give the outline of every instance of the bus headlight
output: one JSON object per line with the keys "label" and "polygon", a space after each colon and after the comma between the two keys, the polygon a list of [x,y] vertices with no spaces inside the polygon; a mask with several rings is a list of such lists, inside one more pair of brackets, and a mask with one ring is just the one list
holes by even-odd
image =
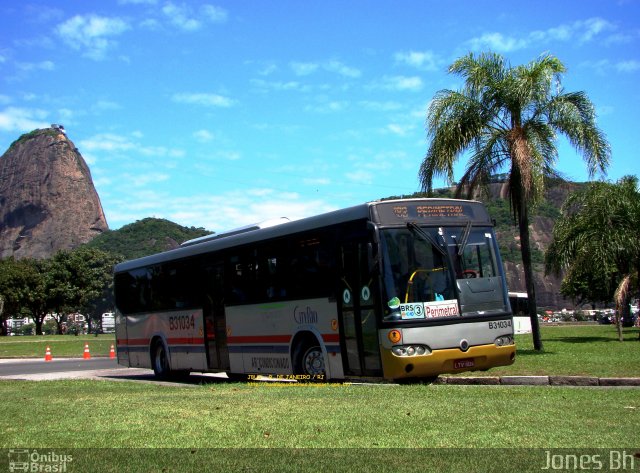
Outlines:
{"label": "bus headlight", "polygon": [[392,347],[392,351],[394,355],[403,357],[430,354],[431,350],[427,346],[421,345],[400,345]]}
{"label": "bus headlight", "polygon": [[513,337],[508,335],[504,335],[506,336],[501,336],[495,339],[494,344],[499,347],[509,345],[513,345],[514,343]]}

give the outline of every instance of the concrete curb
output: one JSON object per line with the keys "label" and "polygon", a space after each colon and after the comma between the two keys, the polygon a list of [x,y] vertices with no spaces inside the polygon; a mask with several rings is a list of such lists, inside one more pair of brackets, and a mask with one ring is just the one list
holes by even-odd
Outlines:
{"label": "concrete curb", "polygon": [[440,376],[436,382],[438,384],[461,385],[512,385],[516,386],[520,385],[535,386],[601,386],[605,387],[622,386],[640,386],[640,378],[602,378],[583,376],[521,376],[483,377],[478,376],[460,377],[456,377]]}

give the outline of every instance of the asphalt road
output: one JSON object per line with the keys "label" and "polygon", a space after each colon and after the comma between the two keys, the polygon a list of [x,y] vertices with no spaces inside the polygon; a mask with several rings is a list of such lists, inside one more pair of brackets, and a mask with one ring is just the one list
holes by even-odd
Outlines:
{"label": "asphalt road", "polygon": [[180,384],[193,385],[216,382],[227,382],[228,380],[225,374],[194,374],[186,379],[168,382],[162,382],[155,379],[152,369],[128,368],[117,364],[115,359],[104,357],[96,357],[88,360],[80,358],[61,358],[46,362],[42,359],[0,359],[0,379],[29,380],[92,379],[124,380],[143,382],[149,382],[157,384]]}
{"label": "asphalt road", "polygon": [[23,375],[34,375],[48,373],[73,372],[95,370],[125,368],[118,365],[115,359],[111,359],[107,357],[95,357],[87,360],[80,358],[53,359],[52,361],[46,363],[43,359],[33,360],[29,359],[13,360],[3,360],[0,364],[0,377]]}

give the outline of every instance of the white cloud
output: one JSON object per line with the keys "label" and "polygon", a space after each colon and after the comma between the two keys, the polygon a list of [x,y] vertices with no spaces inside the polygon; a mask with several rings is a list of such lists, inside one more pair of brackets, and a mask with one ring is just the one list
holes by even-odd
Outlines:
{"label": "white cloud", "polygon": [[179,5],[168,1],[161,9],[162,13],[169,22],[180,29],[186,31],[195,31],[202,28],[204,21],[212,23],[223,23],[227,21],[228,16],[227,11],[219,7],[208,4],[202,5],[198,11],[194,11],[190,5],[183,3]]}
{"label": "white cloud", "polygon": [[75,123],[74,121],[75,113],[73,110],[66,108],[61,108],[57,110],[57,118],[55,118],[56,122],[64,124]]}
{"label": "white cloud", "polygon": [[475,51],[488,49],[492,51],[501,52],[510,52],[524,48],[528,45],[528,41],[524,39],[519,39],[505,36],[500,33],[494,32],[496,33],[486,33],[478,38],[474,38],[469,41],[470,49]]}
{"label": "white cloud", "polygon": [[442,61],[436,54],[431,51],[410,51],[408,52],[399,52],[394,55],[394,58],[397,63],[408,65],[425,71],[435,71],[439,70],[442,63]]}
{"label": "white cloud", "polygon": [[357,78],[361,76],[361,71],[355,68],[348,66],[337,60],[333,60],[322,63],[306,62],[291,62],[289,65],[296,76],[306,76],[321,70],[338,74],[345,77],[353,78]]}
{"label": "white cloud", "polygon": [[620,72],[632,72],[636,71],[640,69],[640,61],[634,60],[629,60],[627,61],[623,61],[619,62],[615,65],[616,69]]}
{"label": "white cloud", "polygon": [[293,90],[303,92],[308,92],[312,88],[309,86],[297,81],[268,81],[261,79],[251,79],[250,82],[262,92],[279,91],[288,91]]}
{"label": "white cloud", "polygon": [[89,139],[82,140],[79,143],[81,150],[96,151],[117,152],[128,151],[136,148],[136,144],[132,142],[127,138],[123,136],[109,133],[95,135]]}
{"label": "white cloud", "polygon": [[324,67],[327,71],[333,72],[343,76],[353,78],[357,78],[361,76],[361,71],[355,68],[346,65],[341,62],[336,60],[332,60],[325,64]]}
{"label": "white cloud", "polygon": [[403,107],[400,103],[392,101],[381,102],[377,101],[360,101],[359,105],[365,109],[375,111],[383,111],[383,112],[400,110],[399,109]]}
{"label": "white cloud", "polygon": [[209,19],[212,23],[223,23],[227,21],[228,15],[227,11],[222,8],[212,5],[206,4],[201,7],[202,14]]}
{"label": "white cloud", "polygon": [[186,31],[191,31],[199,29],[201,26],[201,22],[192,16],[191,10],[186,4],[178,5],[168,2],[162,8],[162,12],[174,26]]}
{"label": "white cloud", "polygon": [[11,132],[28,132],[36,129],[49,127],[49,124],[43,120],[47,117],[47,112],[37,109],[29,109],[14,107],[6,107],[0,114],[0,130]]}
{"label": "white cloud", "polygon": [[222,150],[215,153],[214,153],[213,157],[230,161],[236,161],[241,159],[241,155],[240,152],[234,151],[228,151]]}
{"label": "white cloud", "polygon": [[234,104],[233,100],[218,94],[204,93],[175,93],[172,98],[173,101],[179,103],[192,104],[210,107],[224,107],[222,108],[230,107]]}
{"label": "white cloud", "polygon": [[[224,192],[213,194],[194,194],[176,198],[161,192],[138,189],[129,190],[121,201],[102,202],[108,206],[106,210],[111,224],[116,227],[150,216],[168,219],[182,225],[201,227],[220,233],[230,229],[286,216],[290,221],[335,210],[337,208],[321,199],[302,199],[299,194],[291,192],[282,193],[270,188],[250,188],[241,190]],[[113,213],[109,210],[111,206],[119,211]]]}
{"label": "white cloud", "polygon": [[395,123],[387,124],[386,131],[399,136],[405,136],[408,134],[412,133],[415,128],[415,125],[402,125]]}
{"label": "white cloud", "polygon": [[344,101],[330,101],[326,102],[313,105],[308,105],[304,107],[306,111],[321,113],[332,113],[344,111],[348,107],[349,103]]}
{"label": "white cloud", "polygon": [[423,82],[421,78],[417,76],[384,76],[381,82],[372,86],[374,88],[380,88],[389,90],[404,91],[417,91],[421,90],[423,86]]}
{"label": "white cloud", "polygon": [[315,63],[311,63],[291,62],[290,66],[296,76],[305,76],[311,74],[319,69],[319,65]]}
{"label": "white cloud", "polygon": [[118,4],[124,5],[129,4],[137,5],[140,4],[155,5],[157,2],[157,0],[118,0]]}
{"label": "white cloud", "polygon": [[592,18],[587,20],[575,22],[573,25],[573,29],[581,42],[587,42],[592,40],[596,36],[603,32],[615,30],[615,26],[611,23],[601,18]]}
{"label": "white cloud", "polygon": [[304,178],[303,181],[306,185],[313,186],[322,186],[331,185],[332,181],[328,178]]}
{"label": "white cloud", "polygon": [[117,110],[123,109],[121,105],[115,102],[107,100],[99,100],[91,107],[94,112],[112,111]]}
{"label": "white cloud", "polygon": [[348,180],[353,181],[359,184],[363,184],[370,185],[373,183],[373,178],[374,176],[372,172],[362,169],[358,169],[345,175]]}
{"label": "white cloud", "polygon": [[51,71],[55,69],[55,64],[51,61],[42,61],[38,63],[17,63],[16,66],[19,70],[26,72],[32,72],[30,71],[40,70]]}
{"label": "white cloud", "polygon": [[[497,52],[506,53],[554,41],[573,41],[582,44],[592,41],[606,33],[615,31],[616,27],[613,23],[598,17],[586,19],[560,25],[543,30],[537,30],[518,36],[508,36],[498,32],[487,32],[466,42],[472,51],[490,50]],[[618,41],[614,33],[604,40],[610,42]]]}
{"label": "white cloud", "polygon": [[214,135],[210,132],[206,130],[202,129],[197,131],[193,133],[193,136],[197,141],[202,142],[209,142],[213,140],[214,139]]}
{"label": "white cloud", "polygon": [[620,61],[616,63],[613,63],[607,59],[603,59],[596,61],[583,61],[579,66],[588,68],[600,75],[608,75],[614,70],[621,73],[631,73],[640,70],[640,61],[632,60]]}
{"label": "white cloud", "polygon": [[149,184],[157,183],[166,181],[170,179],[170,175],[162,173],[151,173],[147,172],[134,175],[126,174],[122,177],[127,180],[130,185],[137,187],[143,187]]}
{"label": "white cloud", "polygon": [[99,60],[104,59],[108,50],[116,45],[116,41],[109,39],[109,37],[117,36],[129,29],[129,25],[124,19],[104,17],[90,13],[89,15],[77,15],[70,19],[58,25],[56,29],[57,35],[61,37],[65,43],[74,49],[79,50],[83,50],[85,56],[95,60]]}
{"label": "white cloud", "polygon": [[[81,152],[119,154],[131,152],[144,156],[151,157],[161,157],[180,158],[184,156],[185,152],[179,149],[160,146],[146,146],[140,143],[133,141],[126,136],[110,133],[101,133],[79,142],[79,146]],[[133,136],[139,138],[138,134],[134,131]]]}

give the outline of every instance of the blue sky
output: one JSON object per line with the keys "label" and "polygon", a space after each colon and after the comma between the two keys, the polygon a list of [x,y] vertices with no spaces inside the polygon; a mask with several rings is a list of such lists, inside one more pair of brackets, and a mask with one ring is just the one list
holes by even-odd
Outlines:
{"label": "blue sky", "polygon": [[[599,123],[612,145],[612,161],[606,179],[613,180],[637,172],[638,111],[640,107],[640,1],[632,0],[502,2],[477,0],[448,2],[423,0],[315,1],[272,0],[198,1],[129,0],[32,2],[28,0],[0,4],[0,154],[24,132],[61,122],[89,165],[111,229],[151,216],[218,231],[281,216],[299,218],[392,195],[409,194],[419,190],[418,169],[428,146],[424,125],[428,103],[439,89],[460,87],[460,78],[447,74],[447,65],[468,52],[497,51],[514,65],[526,63],[547,52],[557,56],[568,68],[562,83],[567,91],[584,90],[595,104]],[[584,182],[588,178],[582,158],[560,139],[558,169],[571,179]],[[455,173],[458,179],[464,166],[463,158]]]}

